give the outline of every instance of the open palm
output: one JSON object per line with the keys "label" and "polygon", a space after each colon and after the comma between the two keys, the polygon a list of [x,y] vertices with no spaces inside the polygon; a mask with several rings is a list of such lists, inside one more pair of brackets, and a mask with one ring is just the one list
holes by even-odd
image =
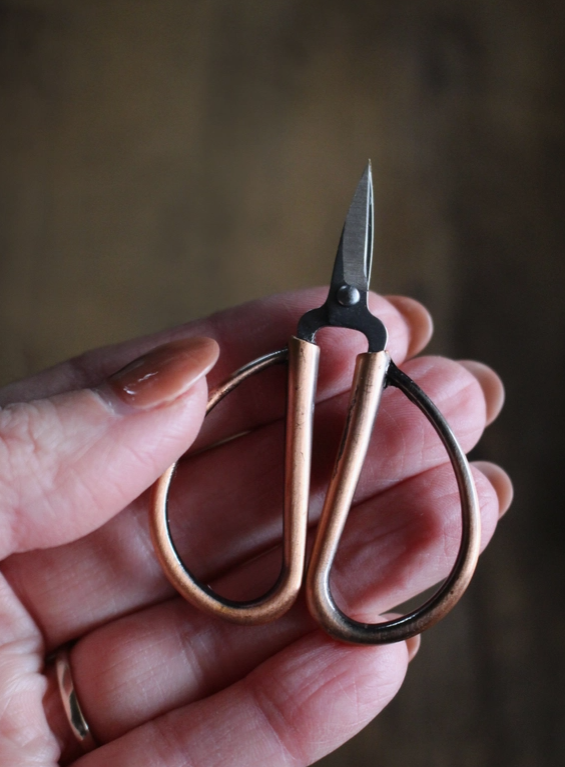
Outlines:
{"label": "open palm", "polygon": [[[60,763],[84,767],[277,766],[310,764],[348,740],[389,702],[400,687],[418,640],[377,647],[346,646],[329,639],[313,623],[300,602],[279,621],[260,627],[235,626],[198,612],[175,593],[162,574],[152,549],[147,525],[148,488],[167,467],[195,443],[178,472],[170,504],[175,541],[189,567],[221,593],[241,599],[263,593],[277,576],[280,558],[285,377],[282,370],[271,369],[234,392],[202,425],[207,394],[205,374],[216,360],[216,345],[194,337],[216,338],[222,354],[207,378],[212,387],[248,360],[285,345],[300,314],[323,301],[323,292],[305,291],[254,302],[163,334],[93,352],[0,391],[0,560],[0,765],[45,767]],[[386,392],[333,575],[335,596],[357,619],[371,620],[440,580],[448,573],[459,545],[459,498],[447,457],[433,430],[397,390]],[[473,447],[500,406],[503,392],[494,374],[480,366],[431,357],[410,358],[426,344],[431,330],[425,311],[413,301],[372,297],[372,307],[389,328],[391,357],[436,401],[466,451]],[[342,424],[356,352],[363,351],[363,338],[341,331],[323,332],[312,478],[311,521],[316,521]],[[53,650],[70,642],[73,677],[80,703],[99,746],[84,756],[68,727],[51,665],[45,660]],[[482,508],[484,545],[509,501],[509,484],[501,470],[488,464],[474,471]],[[124,386],[153,364],[156,385]],[[141,355],[150,355],[121,376],[107,377]]]}

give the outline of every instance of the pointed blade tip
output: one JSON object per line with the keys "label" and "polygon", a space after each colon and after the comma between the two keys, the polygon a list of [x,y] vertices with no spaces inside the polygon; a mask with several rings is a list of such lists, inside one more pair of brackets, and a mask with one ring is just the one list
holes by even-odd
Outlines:
{"label": "pointed blade tip", "polygon": [[372,164],[370,159],[369,159],[361,177],[360,183],[367,179],[371,188],[373,181],[372,176]]}
{"label": "pointed blade tip", "polygon": [[[339,266],[339,280],[343,279],[348,284],[364,291],[368,290],[370,277],[372,254],[373,202],[373,186],[370,159],[355,190],[345,221],[335,266]],[[334,275],[338,274],[334,269]]]}

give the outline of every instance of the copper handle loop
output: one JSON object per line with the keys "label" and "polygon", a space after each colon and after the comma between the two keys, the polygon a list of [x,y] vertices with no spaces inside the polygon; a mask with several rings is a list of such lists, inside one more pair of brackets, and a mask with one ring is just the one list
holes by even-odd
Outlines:
{"label": "copper handle loop", "polygon": [[[313,552],[306,578],[306,592],[309,609],[312,615],[331,636],[341,641],[357,644],[380,644],[404,640],[429,628],[440,620],[453,608],[469,584],[479,556],[481,523],[478,499],[467,459],[449,426],[437,408],[419,387],[392,363],[386,352],[364,353],[358,356],[348,415],[343,437],[318,529]],[[462,509],[462,538],[456,561],[447,579],[432,597],[417,609],[397,619],[374,624],[361,623],[346,616],[335,604],[329,582],[332,565],[368,446],[368,442],[385,380],[400,389],[426,416],[444,444],[456,476]]]}
{"label": "copper handle loop", "polygon": [[170,534],[167,510],[167,501],[171,483],[177,464],[173,464],[159,479],[154,486],[150,513],[150,529],[157,556],[168,579],[187,601],[206,612],[240,624],[262,624],[278,618],[290,608],[296,599],[302,583],[306,542],[312,436],[312,423],[319,354],[319,346],[292,337],[287,348],[262,357],[240,369],[209,396],[207,414],[244,380],[274,364],[288,360],[288,388],[286,426],[285,485],[283,527],[283,563],[278,580],[267,593],[256,599],[239,602],[221,597],[208,586],[198,581],[182,562]]}

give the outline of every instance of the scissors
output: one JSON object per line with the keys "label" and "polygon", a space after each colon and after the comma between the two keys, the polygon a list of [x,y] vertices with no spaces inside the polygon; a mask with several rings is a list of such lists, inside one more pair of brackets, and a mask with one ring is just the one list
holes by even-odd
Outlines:
{"label": "scissors", "polygon": [[[387,330],[381,320],[370,312],[367,303],[373,251],[373,191],[370,161],[354,193],[341,236],[327,298],[323,305],[304,314],[286,348],[267,354],[238,370],[209,396],[207,414],[245,379],[277,363],[288,363],[283,530],[283,561],[278,579],[269,591],[259,598],[239,602],[219,596],[211,587],[198,581],[180,558],[169,530],[167,502],[176,463],[169,468],[154,485],[150,515],[151,533],[157,556],[168,579],[186,600],[208,613],[242,624],[261,624],[280,617],[293,605],[305,579],[307,605],[312,616],[326,632],[339,641],[355,644],[380,644],[404,640],[431,627],[449,612],[466,590],[475,568],[480,546],[480,507],[467,459],[444,417],[420,387],[394,364],[387,351]],[[377,623],[363,623],[346,616],[334,601],[330,585],[330,572],[368,448],[383,389],[389,385],[397,387],[428,419],[445,447],[456,478],[461,503],[462,539],[451,573],[430,599],[401,617]],[[327,326],[353,329],[365,335],[369,350],[357,356],[346,420],[309,562],[305,569],[314,403],[320,347],[315,342],[317,331]]]}

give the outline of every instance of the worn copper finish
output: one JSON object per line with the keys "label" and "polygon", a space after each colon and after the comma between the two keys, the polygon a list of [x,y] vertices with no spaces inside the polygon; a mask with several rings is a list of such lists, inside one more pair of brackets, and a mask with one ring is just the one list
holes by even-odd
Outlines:
{"label": "worn copper finish", "polygon": [[234,622],[245,624],[259,624],[273,620],[285,613],[294,603],[302,583],[306,542],[312,435],[312,422],[319,353],[319,346],[293,337],[288,348],[261,358],[241,369],[210,395],[207,412],[245,379],[271,365],[289,358],[286,433],[285,481],[283,529],[283,564],[278,580],[269,592],[257,599],[239,602],[218,596],[210,587],[199,582],[186,567],[179,557],[170,533],[167,514],[167,499],[176,464],[171,465],[154,486],[150,517],[151,533],[159,561],[172,585],[191,603],[210,614],[219,615]]}
{"label": "worn copper finish", "polygon": [[346,422],[319,523],[306,579],[306,591],[308,607],[313,617],[327,630],[331,629],[335,621],[335,611],[329,588],[329,574],[352,502],[364,461],[381,397],[386,373],[390,360],[387,352],[360,354],[357,359]]}
{"label": "worn copper finish", "polygon": [[[417,385],[391,362],[385,352],[358,355],[347,421],[322,514],[306,579],[306,591],[308,606],[312,615],[331,636],[345,642],[359,644],[376,644],[400,641],[420,633],[434,625],[449,612],[463,594],[471,579],[479,556],[481,523],[479,503],[468,463],[448,424],[432,402]],[[389,383],[401,389],[408,398],[419,407],[435,429],[446,448],[456,476],[462,507],[462,540],[456,561],[450,574],[438,591],[419,608],[397,619],[373,624],[361,623],[346,616],[335,603],[330,588],[330,572],[353,496],[367,447],[370,430],[377,411],[385,373]]]}

